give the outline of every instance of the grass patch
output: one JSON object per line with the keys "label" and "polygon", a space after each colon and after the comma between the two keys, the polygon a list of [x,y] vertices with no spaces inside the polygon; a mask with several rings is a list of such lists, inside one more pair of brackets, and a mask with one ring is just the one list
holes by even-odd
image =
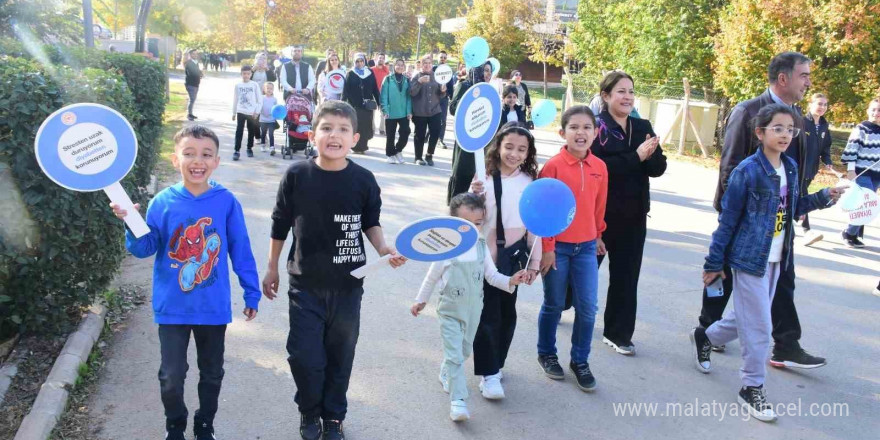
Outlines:
{"label": "grass patch", "polygon": [[157,177],[160,182],[164,180],[175,172],[171,164],[171,155],[173,155],[174,147],[172,139],[174,135],[183,125],[186,120],[187,112],[186,108],[188,96],[183,83],[175,82],[171,82],[170,87],[169,99],[165,109],[163,129],[160,138],[160,160],[157,164],[156,171]]}

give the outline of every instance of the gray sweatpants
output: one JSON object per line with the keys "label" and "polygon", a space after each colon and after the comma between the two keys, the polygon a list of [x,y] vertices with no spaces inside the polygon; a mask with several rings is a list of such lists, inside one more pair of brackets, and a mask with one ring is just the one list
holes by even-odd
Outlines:
{"label": "gray sweatpants", "polygon": [[740,369],[743,386],[760,386],[764,384],[772,331],[771,306],[780,272],[780,263],[768,263],[764,276],[758,277],[733,269],[733,309],[728,308],[721,319],[710,326],[705,333],[713,345],[723,345],[739,338],[744,366]]}

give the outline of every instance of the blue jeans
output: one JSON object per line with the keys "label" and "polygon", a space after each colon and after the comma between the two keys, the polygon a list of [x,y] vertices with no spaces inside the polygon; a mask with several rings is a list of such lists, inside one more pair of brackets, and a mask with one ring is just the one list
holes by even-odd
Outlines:
{"label": "blue jeans", "polygon": [[564,306],[567,288],[571,286],[575,316],[571,341],[571,360],[577,364],[588,362],[595,319],[597,311],[598,269],[595,240],[576,244],[557,242],[555,250],[556,256],[556,269],[552,269],[543,277],[544,299],[538,318],[539,337],[537,346],[539,355],[549,355],[556,354],[556,332]]}
{"label": "blue jeans", "polygon": [[[880,187],[880,176],[869,171],[860,176],[856,180],[856,184],[861,187],[876,192]],[[846,233],[851,236],[855,236],[859,234],[862,226],[853,225],[849,225],[846,230]]]}

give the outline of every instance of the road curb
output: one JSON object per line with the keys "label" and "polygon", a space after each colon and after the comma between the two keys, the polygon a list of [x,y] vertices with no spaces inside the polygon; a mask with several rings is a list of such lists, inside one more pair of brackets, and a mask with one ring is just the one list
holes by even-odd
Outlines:
{"label": "road curb", "polygon": [[48,438],[64,411],[69,397],[69,388],[73,386],[79,375],[79,365],[87,363],[89,355],[95,343],[100,337],[107,311],[103,305],[96,304],[90,307],[89,311],[75,332],[69,336],[61,352],[57,358],[29,413],[23,420],[13,440],[44,440]]}

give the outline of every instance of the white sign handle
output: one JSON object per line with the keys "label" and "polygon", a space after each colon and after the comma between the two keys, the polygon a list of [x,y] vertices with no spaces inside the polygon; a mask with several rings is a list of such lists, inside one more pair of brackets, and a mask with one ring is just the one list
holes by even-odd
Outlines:
{"label": "white sign handle", "polygon": [[362,279],[368,275],[370,275],[385,267],[389,265],[389,262],[392,256],[391,253],[380,258],[373,262],[360,267],[361,268],[356,269],[349,274],[358,279]]}
{"label": "white sign handle", "polygon": [[119,205],[121,209],[126,210],[127,214],[124,220],[126,224],[137,239],[149,233],[150,229],[143,218],[138,211],[134,209],[133,203],[119,182],[117,182],[107,187],[102,188],[112,203]]}
{"label": "white sign handle", "polygon": [[481,182],[485,181],[486,177],[486,167],[485,162],[484,149],[482,148],[474,152],[475,168],[476,174],[479,181]]}

